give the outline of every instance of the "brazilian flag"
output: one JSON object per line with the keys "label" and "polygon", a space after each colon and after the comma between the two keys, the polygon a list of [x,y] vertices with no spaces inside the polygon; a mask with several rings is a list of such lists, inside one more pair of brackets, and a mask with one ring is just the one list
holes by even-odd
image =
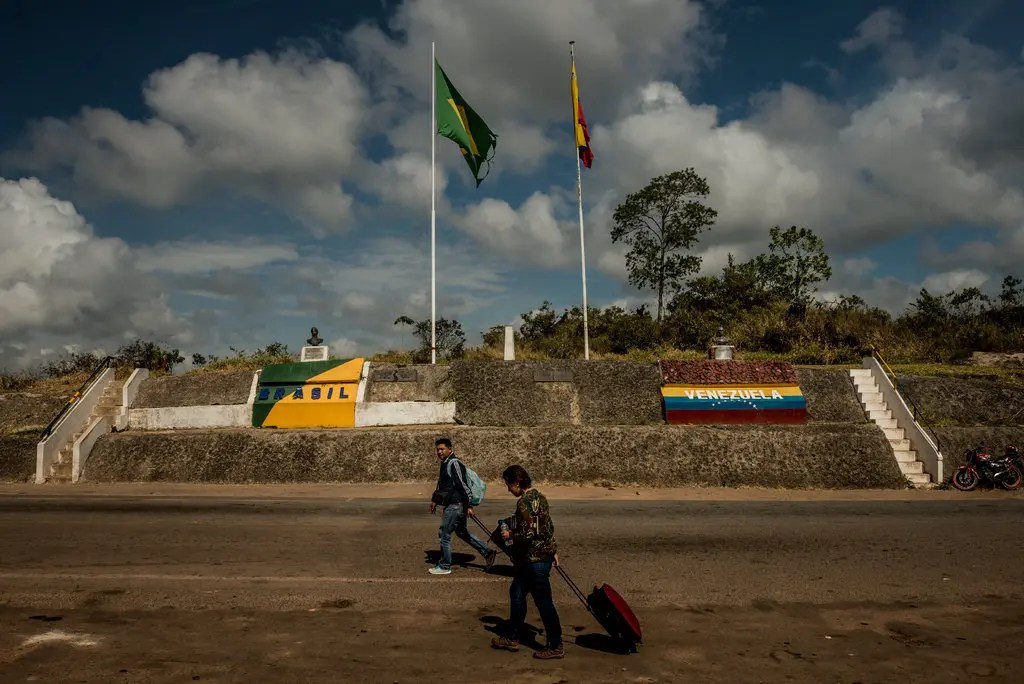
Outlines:
{"label": "brazilian flag", "polygon": [[436,79],[436,110],[437,134],[450,139],[458,145],[476,180],[477,188],[488,173],[496,145],[497,137],[478,114],[465,101],[455,88],[437,61],[435,59]]}

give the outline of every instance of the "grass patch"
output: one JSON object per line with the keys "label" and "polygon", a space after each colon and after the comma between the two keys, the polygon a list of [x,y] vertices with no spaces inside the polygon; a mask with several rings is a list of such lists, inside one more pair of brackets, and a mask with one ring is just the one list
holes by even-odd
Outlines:
{"label": "grass patch", "polygon": [[899,375],[907,375],[961,379],[986,380],[1024,387],[1024,374],[1021,370],[997,366],[982,366],[958,364],[924,363],[911,363],[907,364],[891,364],[891,368]]}
{"label": "grass patch", "polygon": [[268,365],[294,362],[298,360],[289,355],[275,355],[254,354],[250,355],[244,355],[218,360],[191,370],[188,374],[223,373],[231,373],[241,371],[249,371],[254,372],[263,368]]}

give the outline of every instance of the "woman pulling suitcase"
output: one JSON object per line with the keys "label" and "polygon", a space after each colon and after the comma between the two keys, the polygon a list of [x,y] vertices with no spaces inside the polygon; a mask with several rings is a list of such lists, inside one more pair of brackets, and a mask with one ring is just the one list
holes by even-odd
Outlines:
{"label": "woman pulling suitcase", "polygon": [[546,497],[532,487],[532,479],[521,465],[512,465],[505,469],[502,478],[510,493],[518,499],[514,516],[501,520],[499,527],[502,539],[513,562],[514,574],[509,592],[510,608],[506,634],[491,640],[492,648],[514,651],[519,649],[520,634],[524,626],[527,609],[526,595],[532,595],[543,622],[547,643],[545,648],[534,653],[534,657],[540,659],[559,659],[564,657],[561,626],[558,614],[553,604],[550,577],[552,567],[558,567],[557,545],[554,536],[554,527]]}

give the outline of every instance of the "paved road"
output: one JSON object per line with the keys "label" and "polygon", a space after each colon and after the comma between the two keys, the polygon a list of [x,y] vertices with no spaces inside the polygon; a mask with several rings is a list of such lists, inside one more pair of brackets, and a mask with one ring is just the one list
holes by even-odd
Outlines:
{"label": "paved road", "polygon": [[[627,657],[608,653],[595,622],[560,581],[554,585],[569,644],[566,660],[539,664],[526,654],[493,653],[486,644],[507,608],[507,566],[485,575],[476,557],[456,556],[467,564],[447,578],[426,575],[436,544],[436,523],[422,501],[259,496],[80,496],[64,492],[0,497],[0,680],[141,681],[422,681],[462,675],[480,681],[856,681],[1023,681],[1019,660],[1024,647],[1024,499],[987,496],[879,501],[555,501],[554,511],[564,566],[584,588],[606,580],[626,596],[641,618],[646,638],[640,653]],[[507,513],[512,499],[499,498],[479,510],[486,521]]]}

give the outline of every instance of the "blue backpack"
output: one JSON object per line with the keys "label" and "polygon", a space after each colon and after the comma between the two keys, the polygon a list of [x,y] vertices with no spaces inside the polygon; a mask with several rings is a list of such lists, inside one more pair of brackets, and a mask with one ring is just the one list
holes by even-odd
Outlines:
{"label": "blue backpack", "polygon": [[448,467],[450,476],[454,477],[451,472],[451,468],[454,463],[461,463],[466,473],[466,484],[469,490],[470,506],[478,506],[483,501],[486,490],[486,483],[479,477],[477,473],[456,458],[452,460]]}

